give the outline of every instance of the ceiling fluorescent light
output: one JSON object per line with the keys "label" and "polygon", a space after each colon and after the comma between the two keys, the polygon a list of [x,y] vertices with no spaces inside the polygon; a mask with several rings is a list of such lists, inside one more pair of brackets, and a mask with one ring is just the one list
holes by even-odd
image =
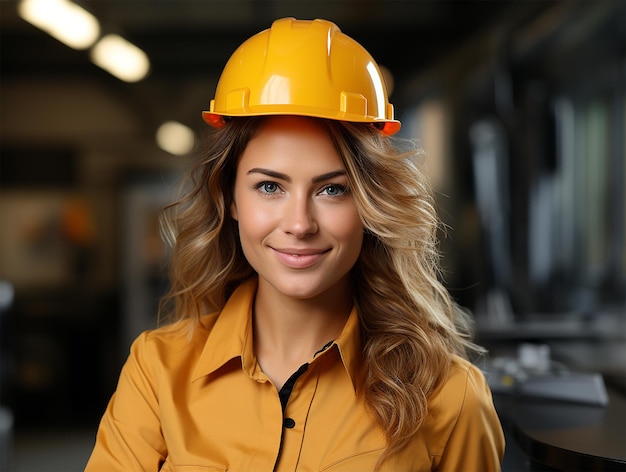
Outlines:
{"label": "ceiling fluorescent light", "polygon": [[157,143],[160,148],[171,154],[178,155],[184,155],[188,153],[193,149],[195,138],[193,131],[188,127],[178,122],[172,121],[167,121],[161,125],[157,131],[156,136]]}
{"label": "ceiling fluorescent light", "polygon": [[41,29],[65,44],[75,49],[85,49],[94,44],[100,33],[100,26],[98,20],[90,13],[68,0],[22,0],[18,5],[18,14],[26,21]]}
{"label": "ceiling fluorescent light", "polygon": [[113,34],[109,34],[101,39],[91,50],[91,60],[97,65],[123,81],[130,82],[135,82],[141,80],[148,74],[150,67],[150,63],[146,54],[140,49],[120,36]]}

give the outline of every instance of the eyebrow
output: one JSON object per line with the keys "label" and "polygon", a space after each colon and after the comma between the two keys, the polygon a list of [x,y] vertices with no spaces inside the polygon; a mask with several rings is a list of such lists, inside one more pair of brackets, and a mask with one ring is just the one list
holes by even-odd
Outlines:
{"label": "eyebrow", "polygon": [[[283,173],[275,171],[269,169],[259,168],[251,168],[247,173],[248,175],[258,173],[274,178],[282,180],[287,182],[291,182],[292,180],[289,176]],[[320,175],[313,178],[311,182],[316,183],[331,179],[338,176],[342,176],[346,175],[346,170],[337,170]]]}

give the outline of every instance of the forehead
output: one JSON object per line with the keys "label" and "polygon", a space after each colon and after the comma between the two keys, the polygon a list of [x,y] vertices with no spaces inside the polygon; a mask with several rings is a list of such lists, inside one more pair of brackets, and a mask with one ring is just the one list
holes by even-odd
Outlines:
{"label": "forehead", "polygon": [[239,161],[239,167],[255,166],[263,163],[269,166],[295,166],[300,167],[304,170],[330,166],[344,168],[343,162],[330,135],[328,128],[318,121],[310,118],[295,116],[277,116],[266,118],[254,137],[249,141]]}

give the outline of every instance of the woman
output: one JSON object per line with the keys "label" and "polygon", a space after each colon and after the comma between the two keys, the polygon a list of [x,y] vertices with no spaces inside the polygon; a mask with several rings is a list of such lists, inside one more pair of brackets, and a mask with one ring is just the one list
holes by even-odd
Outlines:
{"label": "woman", "polygon": [[225,67],[205,120],[217,129],[208,138],[207,152],[192,170],[190,191],[170,209],[167,227],[174,243],[171,276],[172,324],[141,335],[134,343],[102,422],[87,470],[368,471],[478,471],[499,470],[504,445],[503,436],[484,377],[464,356],[476,348],[469,339],[468,320],[456,307],[438,279],[436,231],[438,222],[425,178],[414,160],[417,150],[400,152],[390,137],[399,129],[378,68],[367,52],[330,22],[283,19],[242,44]]}

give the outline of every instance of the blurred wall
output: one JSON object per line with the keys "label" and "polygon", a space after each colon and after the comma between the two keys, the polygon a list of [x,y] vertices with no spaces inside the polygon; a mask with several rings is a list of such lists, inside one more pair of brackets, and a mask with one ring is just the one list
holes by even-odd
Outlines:
{"label": "blurred wall", "polygon": [[624,249],[625,181],[625,47],[624,22],[626,6],[623,2],[556,2],[538,13],[524,17],[513,10],[494,27],[464,43],[430,69],[416,74],[396,89],[396,99],[403,105],[405,132],[420,139],[429,156],[426,163],[438,193],[442,218],[449,228],[443,247],[446,279],[453,294],[479,316],[499,311],[519,318],[529,314],[591,314],[601,310],[622,311],[625,298],[626,253]]}

